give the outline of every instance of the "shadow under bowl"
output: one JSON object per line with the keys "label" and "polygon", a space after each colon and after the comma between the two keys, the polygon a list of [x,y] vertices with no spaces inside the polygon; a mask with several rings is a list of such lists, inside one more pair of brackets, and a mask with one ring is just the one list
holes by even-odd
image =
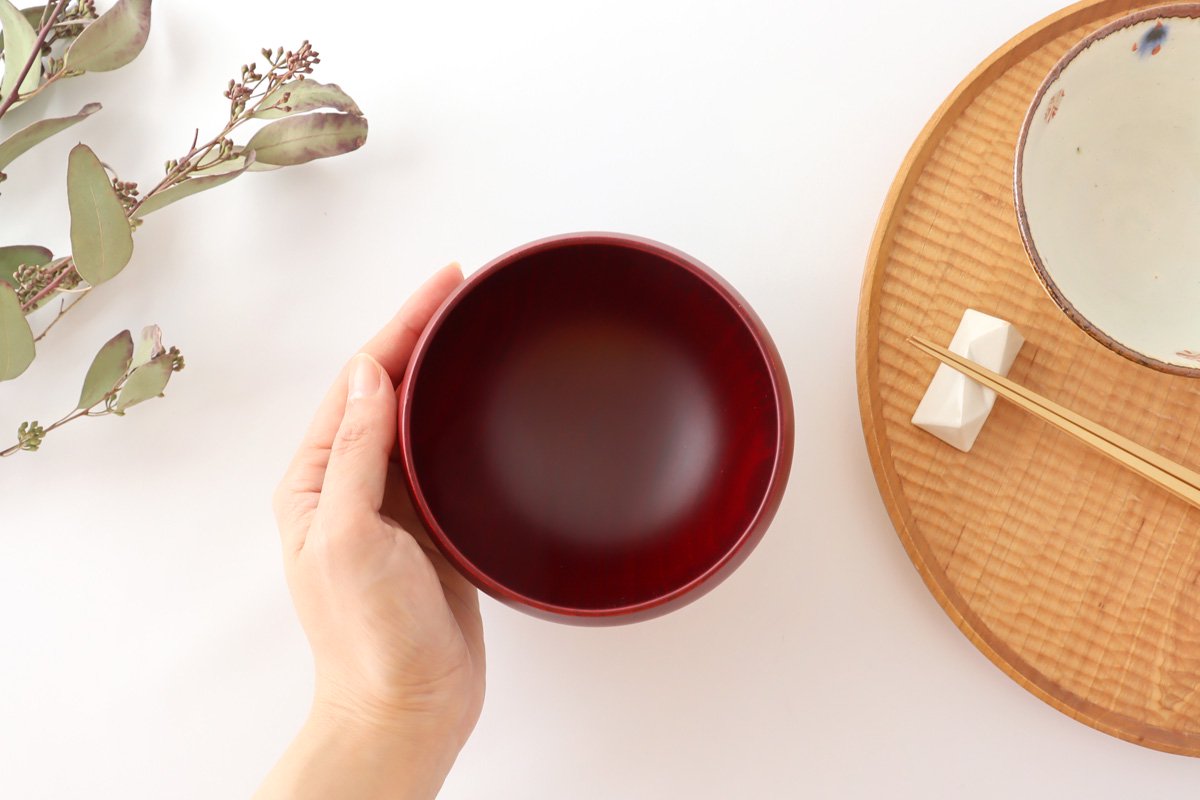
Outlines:
{"label": "shadow under bowl", "polygon": [[441,307],[417,344],[401,397],[400,432],[407,485],[419,516],[446,557],[477,586],[500,600],[542,617],[585,624],[627,622],[667,612],[699,596],[738,566],[762,536],[779,503],[791,463],[793,429],[790,393],[779,355],[760,321],[733,290],[701,264],[677,251],[647,240],[615,234],[571,234],[532,243],[504,255],[464,282]]}

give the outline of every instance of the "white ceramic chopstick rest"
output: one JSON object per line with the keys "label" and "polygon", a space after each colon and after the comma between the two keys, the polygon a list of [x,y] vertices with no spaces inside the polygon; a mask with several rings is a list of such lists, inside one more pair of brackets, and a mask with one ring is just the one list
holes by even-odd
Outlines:
{"label": "white ceramic chopstick rest", "polygon": [[[970,451],[995,402],[996,393],[941,363],[912,418],[912,423],[964,452]],[[953,352],[1002,375],[1007,374],[1025,341],[1013,325],[1007,321],[967,308],[948,347]]]}

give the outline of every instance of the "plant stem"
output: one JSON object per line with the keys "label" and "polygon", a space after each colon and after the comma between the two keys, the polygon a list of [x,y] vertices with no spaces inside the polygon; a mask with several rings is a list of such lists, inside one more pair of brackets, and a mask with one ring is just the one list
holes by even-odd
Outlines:
{"label": "plant stem", "polygon": [[35,97],[61,79],[69,77],[74,77],[84,74],[79,71],[68,71],[64,69],[49,76],[35,89],[19,98],[22,102],[27,101]]}
{"label": "plant stem", "polygon": [[[85,409],[74,411],[49,426],[45,428],[43,435],[52,431],[74,420],[85,416],[89,416],[89,411]],[[22,448],[20,442],[0,451],[0,457],[7,457],[19,452]]]}
{"label": "plant stem", "polygon": [[[202,162],[204,158],[239,126],[253,118],[254,114],[261,110],[265,98],[277,87],[294,78],[297,73],[293,68],[273,76],[273,70],[279,66],[272,62],[271,67],[254,85],[251,91],[252,99],[257,98],[258,102],[229,121],[220,133],[197,149],[198,131],[188,152],[178,162],[175,168],[170,172],[154,187],[143,195],[129,212],[128,217],[133,218],[142,205],[151,197],[183,179]],[[253,95],[264,82],[268,82],[268,88],[260,95]]]}
{"label": "plant stem", "polygon": [[23,68],[19,74],[9,95],[0,106],[0,117],[2,117],[17,100],[20,94],[20,87],[35,63],[41,58],[41,49],[47,37],[50,33],[54,23],[61,14],[67,4],[68,0],[58,0],[48,19],[43,22],[33,46],[32,51]]}
{"label": "plant stem", "polygon": [[71,18],[54,23],[52,27],[59,28],[68,28],[78,26],[86,27],[93,20],[86,17],[82,19],[76,18]]}
{"label": "plant stem", "polygon": [[245,119],[239,118],[226,124],[225,128],[215,137],[197,149],[198,129],[190,150],[179,161],[175,168],[169,172],[157,185],[143,195],[131,209],[127,216],[133,218],[144,203],[151,197],[183,179],[205,157]]}
{"label": "plant stem", "polygon": [[80,302],[90,293],[90,288],[81,294],[80,294],[68,305],[60,305],[60,309],[55,317],[34,339],[35,343],[41,341],[46,335],[62,318],[67,312]]}
{"label": "plant stem", "polygon": [[[125,214],[128,219],[134,219],[142,206],[149,198],[184,180],[235,130],[263,109],[266,97],[278,87],[296,77],[298,71],[288,68],[275,72],[284,66],[284,60],[271,60],[268,68],[251,89],[251,98],[258,101],[252,105],[248,105],[236,116],[231,118],[217,135],[202,145],[198,145],[199,133],[197,128],[190,149],[167,174],[151,189],[140,197]],[[53,293],[75,268],[69,256],[50,282],[22,307],[23,312],[29,312],[43,299]],[[39,342],[52,327],[86,295],[90,290],[69,305],[61,307],[57,315],[34,340]],[[65,69],[52,75],[27,97],[31,97],[54,82],[68,74]],[[48,22],[43,24],[43,32],[50,29],[66,0],[60,0]],[[266,89],[260,94],[255,94],[266,83]]]}

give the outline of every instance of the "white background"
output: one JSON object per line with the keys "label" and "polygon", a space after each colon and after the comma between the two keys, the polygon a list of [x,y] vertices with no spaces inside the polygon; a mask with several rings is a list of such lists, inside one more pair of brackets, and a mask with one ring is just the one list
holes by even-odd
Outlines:
{"label": "white background", "polygon": [[193,125],[211,131],[224,116],[223,84],[262,47],[313,38],[324,58],[319,77],[343,85],[371,117],[370,141],[360,153],[291,170],[250,176],[151,217],[137,236],[134,263],[55,329],[26,377],[0,388],[0,430],[69,410],[93,350],[116,331],[158,321],[189,361],[167,394],[119,419],[83,421],[55,433],[41,452],[0,463],[0,793],[4,798],[235,798],[249,795],[306,714],[311,663],[283,583],[268,497],[313,406],[343,360],[386,319],[429,271],[457,259],[470,271],[510,247],[547,234],[583,229],[615,229],[661,239],[711,264],[741,291],[772,330],[790,372],[796,403],[796,458],[788,493],[773,527],[746,565],[708,596],[671,616],[627,628],[579,629],[536,620],[486,600],[490,684],[483,718],[441,794],[448,800],[872,797],[1185,797],[1200,785],[1200,763],[1136,747],[1077,724],[1020,689],[969,644],[934,603],[902,550],[880,503],[862,443],[854,382],[854,318],[864,256],[884,194],[910,143],[944,96],[990,51],[1055,8],[1056,0],[947,1],[831,3],[610,0],[589,2],[281,3],[159,1],[148,49],[130,68],[59,85],[46,103],[12,113],[6,132],[40,112],[69,112],[96,98],[105,111],[14,164],[0,200],[0,238],[66,248],[65,157],[80,138],[129,179],[148,181],[189,144]]}

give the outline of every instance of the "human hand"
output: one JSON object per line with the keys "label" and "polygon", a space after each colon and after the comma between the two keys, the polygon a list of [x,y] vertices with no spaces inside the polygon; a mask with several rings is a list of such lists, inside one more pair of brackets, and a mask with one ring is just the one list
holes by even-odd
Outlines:
{"label": "human hand", "polygon": [[484,649],[477,591],[442,558],[417,521],[402,481],[396,444],[397,400],[395,391],[415,343],[437,307],[463,279],[457,265],[440,270],[407,301],[395,318],[350,361],[326,396],[275,494],[274,506],[281,535],[286,576],[300,620],[314,654],[316,681],[312,714],[296,741],[260,791],[259,797],[433,797],[480,715],[484,692]]}

